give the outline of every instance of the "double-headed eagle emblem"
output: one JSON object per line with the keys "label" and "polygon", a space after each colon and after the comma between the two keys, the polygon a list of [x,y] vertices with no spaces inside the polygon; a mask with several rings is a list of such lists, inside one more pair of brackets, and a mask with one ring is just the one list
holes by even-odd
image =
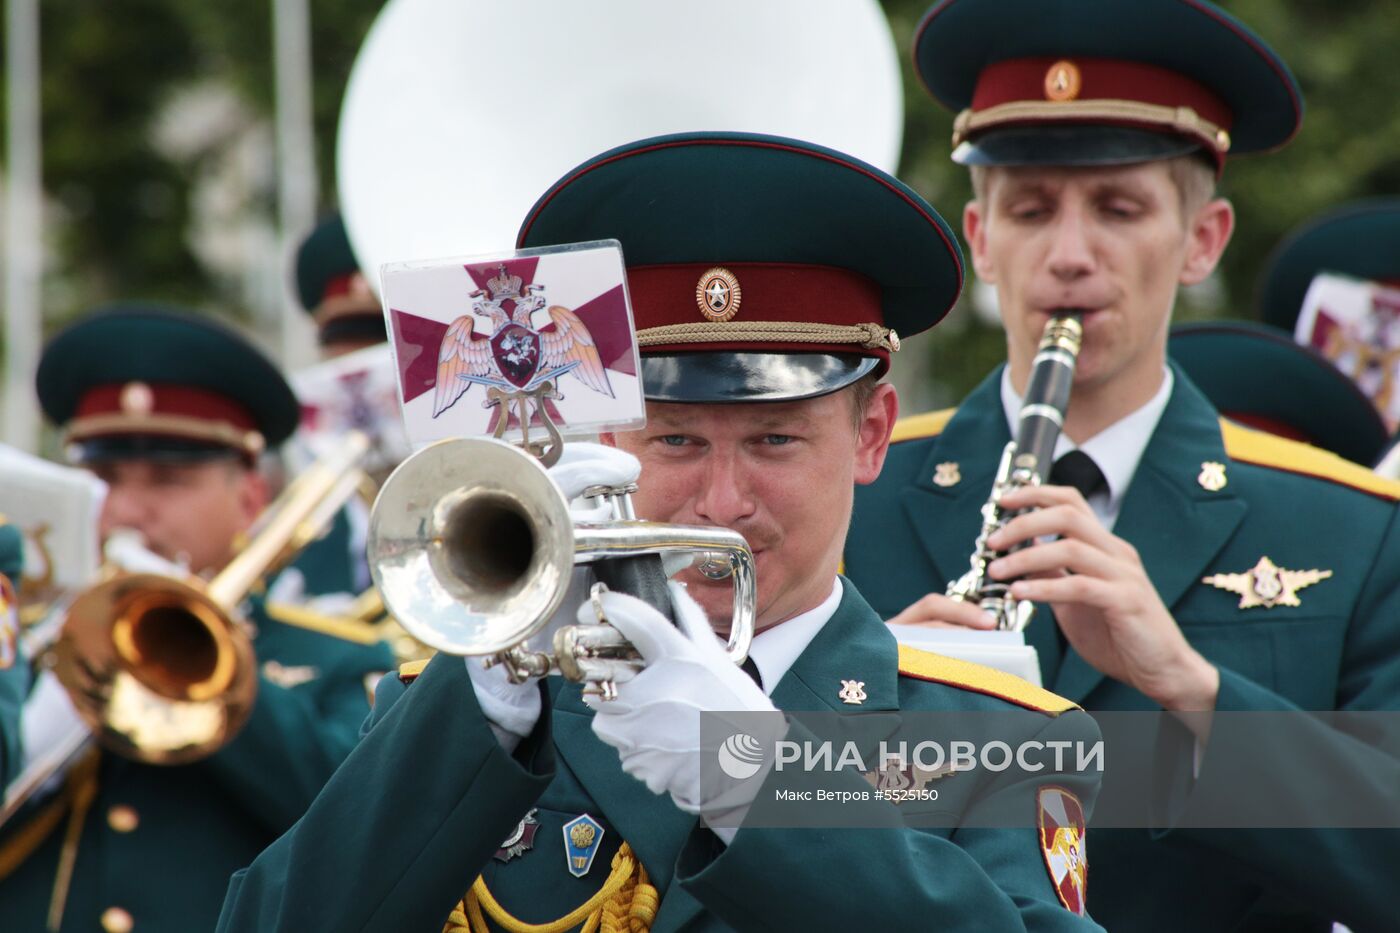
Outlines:
{"label": "double-headed eagle emblem", "polygon": [[434,418],[452,406],[475,382],[510,392],[527,393],[568,372],[593,391],[615,397],[592,334],[574,311],[561,305],[547,305],[541,284],[524,285],[520,275],[510,274],[502,264],[497,274],[487,281],[487,289],[471,292],[472,310],[452,322],[440,343],[433,413]]}

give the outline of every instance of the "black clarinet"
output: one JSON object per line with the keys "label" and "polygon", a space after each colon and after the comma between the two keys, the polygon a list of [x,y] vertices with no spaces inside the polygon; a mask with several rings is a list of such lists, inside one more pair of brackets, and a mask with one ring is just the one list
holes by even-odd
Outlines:
{"label": "black clarinet", "polygon": [[1082,337],[1082,327],[1077,317],[1062,314],[1048,320],[1032,368],[1024,401],[1019,412],[1014,439],[1005,447],[989,497],[982,507],[983,524],[970,559],[970,570],[947,586],[947,595],[960,601],[974,602],[995,617],[997,630],[1022,631],[1035,611],[1032,603],[1012,597],[1009,581],[993,581],[986,571],[991,562],[1010,552],[990,550],[987,539],[1020,512],[1009,513],[1001,508],[1001,499],[1008,491],[1046,482],[1053,464],[1054,449],[1063,426]]}

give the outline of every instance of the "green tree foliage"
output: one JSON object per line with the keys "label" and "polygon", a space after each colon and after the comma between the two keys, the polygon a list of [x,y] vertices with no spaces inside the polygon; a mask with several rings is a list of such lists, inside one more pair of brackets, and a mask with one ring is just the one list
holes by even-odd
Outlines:
{"label": "green tree foliage", "polygon": [[[235,86],[252,112],[270,120],[273,102],[272,3],[231,4],[192,0],[125,0],[118,4],[78,0],[43,0],[42,8],[45,184],[58,213],[50,227],[50,323],[98,300],[139,295],[191,301],[227,312],[234,302],[218,301],[219,284],[195,261],[188,246],[189,187],[200,166],[168,162],[151,144],[151,123],[172,94],[196,81],[219,80]],[[1237,206],[1240,226],[1221,270],[1218,290],[1177,310],[1181,316],[1256,316],[1252,304],[1256,278],[1269,251],[1289,230],[1319,212],[1354,198],[1400,192],[1400,110],[1394,102],[1395,49],[1400,49],[1400,23],[1393,0],[1226,0],[1225,6],[1260,32],[1295,69],[1309,104],[1303,131],[1289,147],[1274,155],[1240,158],[1225,172],[1224,189]],[[914,78],[908,50],[913,32],[931,0],[884,0],[905,73],[906,121],[901,176],[931,200],[957,228],[969,190],[966,173],[948,160],[952,115],[942,111]],[[310,0],[315,87],[314,112],[323,209],[335,206],[334,147],[342,93],[358,48],[380,7],[378,0]],[[1003,354],[999,329],[976,320],[966,299],[930,339],[911,342],[905,358],[928,353],[930,365],[911,401],[916,406],[954,402]],[[274,217],[271,191],[256,208]]]}
{"label": "green tree foliage", "polygon": [[153,149],[149,130],[152,116],[171,87],[190,78],[200,70],[195,47],[167,0],[126,0],[118,6],[87,0],[47,0],[40,4],[43,172],[46,191],[57,212],[48,231],[51,305],[60,304],[58,319],[78,308],[113,297],[138,295],[174,299],[196,294],[204,283],[201,271],[184,243],[183,233],[188,217],[187,178]]}
{"label": "green tree foliage", "polygon": [[[311,29],[311,51],[314,80],[313,105],[318,167],[321,183],[323,208],[329,210],[336,204],[334,161],[335,143],[344,89],[360,46],[382,5],[378,0],[308,0]],[[272,116],[275,95],[272,3],[235,4],[209,3],[198,0],[165,0],[179,8],[193,35],[222,73],[228,76],[260,112]]]}

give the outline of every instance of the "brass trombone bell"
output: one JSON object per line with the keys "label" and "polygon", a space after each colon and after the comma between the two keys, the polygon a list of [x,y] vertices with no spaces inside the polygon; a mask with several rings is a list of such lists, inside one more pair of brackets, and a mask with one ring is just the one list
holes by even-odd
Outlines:
{"label": "brass trombone bell", "polygon": [[203,585],[156,574],[120,574],[85,591],[70,605],[62,637],[53,645],[54,672],[73,697],[77,711],[102,745],[125,757],[151,764],[183,764],[208,756],[236,734],[251,713],[257,690],[257,667],[252,644],[242,625],[208,596]]}

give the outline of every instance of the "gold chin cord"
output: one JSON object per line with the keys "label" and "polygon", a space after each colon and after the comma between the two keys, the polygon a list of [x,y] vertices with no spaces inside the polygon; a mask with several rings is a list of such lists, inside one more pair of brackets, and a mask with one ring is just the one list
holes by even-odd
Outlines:
{"label": "gold chin cord", "polygon": [[753,635],[756,597],[753,556],[742,536],[724,528],[663,524],[636,520],[629,495],[636,487],[596,487],[585,494],[607,508],[611,520],[575,523],[561,492],[537,459],[502,441],[487,439],[439,441],[413,454],[385,482],[370,519],[367,550],[371,574],[389,612],[413,638],[449,654],[485,657],[503,665],[515,681],[557,673],[605,699],[615,696],[617,675],[643,667],[638,654],[607,621],[562,627],[554,633],[550,650],[533,650],[527,643],[545,630],[569,591],[575,563],[592,563],[600,577],[638,557],[656,559],[649,594],[629,585],[613,586],[655,602],[666,597],[659,554],[685,554],[700,560],[700,572],[711,579],[731,578],[734,589],[732,621],[727,649],[735,664],[743,662]]}
{"label": "gold chin cord", "polygon": [[[299,475],[261,515],[245,548],[211,581],[150,572],[109,571],[101,581],[77,594],[52,621],[25,634],[30,657],[52,667],[92,736],[103,747],[126,758],[150,764],[179,765],[205,758],[226,744],[246,722],[255,701],[259,676],[251,636],[237,608],[257,582],[289,561],[319,533],[360,484],[359,463],[369,448],[365,434],[352,430],[337,449]],[[0,826],[51,776],[73,759],[79,748],[55,759],[45,772],[34,768],[8,789]]]}
{"label": "gold chin cord", "polygon": [[1046,482],[1053,463],[1055,446],[1062,430],[1082,338],[1082,326],[1077,317],[1067,314],[1053,317],[1047,322],[1030,374],[1022,407],[1019,411],[1014,439],[1006,446],[988,499],[981,508],[983,523],[970,558],[970,569],[961,577],[949,583],[946,595],[963,602],[974,602],[996,619],[996,629],[1022,631],[1030,621],[1035,606],[1011,596],[1009,581],[992,580],[987,569],[991,562],[1007,553],[988,548],[987,539],[1019,513],[1007,513],[1001,506],[1002,497],[1011,490]]}

